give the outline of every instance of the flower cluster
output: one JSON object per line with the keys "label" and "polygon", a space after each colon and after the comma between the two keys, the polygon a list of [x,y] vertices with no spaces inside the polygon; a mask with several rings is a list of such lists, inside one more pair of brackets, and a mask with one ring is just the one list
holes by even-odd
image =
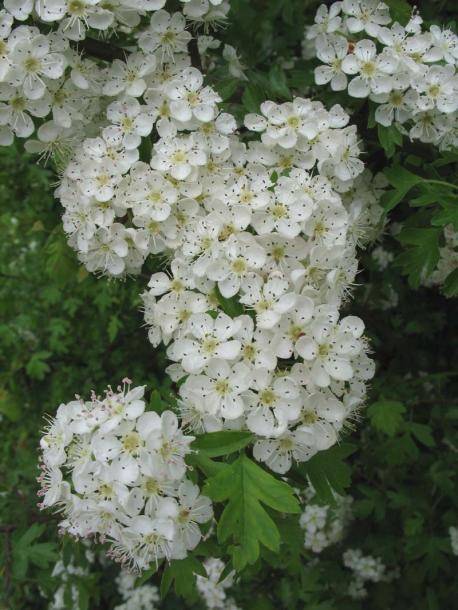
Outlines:
{"label": "flower cluster", "polygon": [[[182,13],[177,13],[173,16],[162,10],[166,0],[118,0],[109,3],[96,0],[6,0],[0,12],[0,145],[10,145],[15,137],[30,138],[37,127],[38,140],[27,142],[26,147],[29,152],[47,154],[66,160],[76,146],[86,137],[98,132],[98,128],[106,122],[106,117],[113,123],[116,109],[106,112],[111,97],[120,94],[135,97],[141,95],[146,87],[144,79],[155,69],[155,52],[173,59],[170,53],[176,50],[184,51],[191,36],[185,29],[186,21]],[[133,53],[126,62],[115,60],[109,65],[84,57],[77,51],[77,42],[84,40],[91,30],[110,38],[116,30],[126,35],[136,32],[144,16],[153,13],[150,25],[139,40],[138,47],[148,49],[148,54]],[[184,14],[191,20],[209,25],[223,22],[229,9],[228,0],[182,0]],[[132,148],[135,136],[148,134],[148,120],[136,116],[135,129],[129,131],[128,145]],[[41,28],[23,24],[30,16]]]}
{"label": "flower cluster", "polygon": [[226,576],[223,580],[220,580],[222,574],[225,567],[224,562],[217,558],[209,558],[204,562],[204,566],[207,576],[196,575],[196,582],[197,589],[204,601],[208,610],[240,610],[236,605],[233,599],[227,596],[226,590],[233,585],[234,581],[235,572],[233,571]]}
{"label": "flower cluster", "polygon": [[435,269],[431,275],[425,279],[424,284],[427,286],[439,286],[443,285],[447,277],[452,273],[458,269],[458,232],[454,229],[453,225],[447,225],[443,231],[444,245],[439,248],[440,257]]}
{"label": "flower cluster", "polygon": [[[64,49],[57,58],[59,87],[87,91],[75,107],[66,105],[73,96],[57,95],[60,111],[38,129],[38,140],[28,146],[42,152],[71,149],[57,193],[64,208],[63,224],[71,245],[89,271],[120,277],[139,272],[148,255],[164,254],[171,260],[170,271],[153,274],[143,297],[150,341],[154,345],[167,344],[173,380],[185,378],[180,387],[180,410],[184,424],[194,431],[248,429],[258,437],[253,454],[277,472],[286,473],[293,460],[302,461],[335,443],[344,424],[365,399],[365,382],[373,376],[373,363],[367,356],[362,321],[352,315],[340,319],[340,308],[357,275],[356,247],[368,240],[383,215],[378,200],[385,185],[382,178],[364,170],[356,130],[340,105],[327,110],[320,102],[299,98],[285,104],[262,103],[260,113],[246,116],[244,133],[239,135],[234,117],[219,110],[220,95],[204,82],[204,75],[192,65],[188,47],[191,37],[185,17],[196,3],[184,2],[184,12],[168,13],[161,2],[138,2],[139,15],[150,10],[149,25],[135,30],[136,47],[125,59],[99,65],[72,62],[73,51],[60,30],[34,42],[35,30],[20,35],[28,40],[17,47],[22,52],[35,45],[43,55],[27,55],[26,65],[38,66],[32,59],[53,57],[51,41]],[[39,73],[37,77],[24,76],[22,95],[47,96],[52,83]],[[8,13],[3,12],[7,42],[6,73],[16,70],[17,62],[9,41],[28,25],[12,29]],[[210,12],[223,10],[224,2],[203,2]],[[101,8],[96,2],[86,4],[89,12]],[[94,110],[86,110],[90,96],[95,97]],[[59,28],[67,17],[60,11]],[[15,118],[7,129],[15,131]],[[151,153],[145,151],[154,139]]]}
{"label": "flower cluster", "polygon": [[[88,575],[88,570],[80,566],[74,565],[72,562],[65,564],[63,560],[59,559],[54,566],[51,576],[54,582],[58,582],[59,584],[49,605],[47,610],[78,610],[80,607],[79,591],[77,586],[78,580]],[[87,551],[86,556],[90,564],[93,559],[92,554]],[[71,597],[71,606],[68,605],[67,595]]]}
{"label": "flower cluster", "polygon": [[341,541],[344,535],[345,530],[349,522],[353,518],[351,507],[353,500],[351,496],[342,497],[336,495],[334,506],[313,503],[314,491],[308,488],[305,494],[305,500],[306,504],[299,521],[300,525],[305,531],[305,536],[304,545],[306,549],[316,553],[320,553],[326,548]]}
{"label": "flower cluster", "polygon": [[111,544],[110,555],[115,559],[135,569],[143,569],[162,558],[183,559],[199,542],[202,536],[198,525],[212,519],[212,507],[209,499],[199,495],[198,487],[185,478],[186,470],[184,459],[189,452],[193,437],[183,435],[175,415],[170,411],[164,411],[161,416],[154,412],[145,411],[144,386],[131,388],[126,380],[114,393],[110,388],[103,399],[93,395],[89,401],[79,399],[60,406],[41,440],[41,474],[38,480],[41,484],[42,508],[55,506],[65,517],[60,523],[61,530],[79,538],[96,537]]}
{"label": "flower cluster", "polygon": [[150,584],[146,584],[135,587],[136,576],[125,571],[121,571],[116,579],[117,589],[124,602],[114,607],[114,610],[155,610],[157,607],[156,603],[160,601],[159,592],[156,586]]}
{"label": "flower cluster", "polygon": [[[101,65],[76,57],[67,40],[75,27],[83,38],[86,32],[77,24],[96,19],[101,29],[117,26],[122,17],[108,19],[98,2],[81,3],[82,17],[67,14],[70,4],[50,2],[24,3],[24,11],[34,10],[38,19],[59,25],[47,37],[24,25],[13,28],[11,12],[1,12],[5,42],[4,73],[7,88],[15,86],[22,100],[45,101],[53,89],[59,110],[37,130],[39,140],[28,145],[45,153],[71,149],[57,194],[65,210],[62,221],[70,242],[89,271],[119,277],[139,272],[148,255],[164,254],[171,259],[170,272],[153,274],[143,298],[151,343],[168,345],[169,371],[174,380],[185,379],[180,388],[180,409],[184,424],[194,431],[248,429],[258,437],[253,455],[279,473],[287,472],[293,460],[302,461],[335,443],[345,422],[364,401],[366,381],[373,376],[373,363],[367,356],[363,322],[354,316],[340,317],[340,308],[357,274],[356,247],[367,240],[382,216],[378,201],[385,183],[364,170],[356,130],[340,105],[327,110],[320,102],[299,98],[285,104],[262,103],[260,113],[246,116],[244,137],[238,136],[235,118],[219,110],[219,94],[204,83],[204,75],[192,65],[188,47],[191,37],[185,18],[197,3],[184,2],[184,12],[167,13],[161,0],[136,2],[139,17],[150,11],[149,25],[134,30],[136,48],[124,59]],[[198,4],[214,15],[224,10],[225,2],[212,1]],[[21,122],[5,111],[8,140]],[[84,92],[75,96],[61,93],[68,88]],[[151,155],[143,150],[155,138]]]}
{"label": "flower cluster", "polygon": [[348,595],[354,599],[364,599],[368,594],[364,583],[373,582],[389,581],[398,577],[398,572],[396,569],[389,572],[379,557],[365,556],[360,549],[348,549],[343,555],[343,560],[344,566],[350,569],[353,573],[353,579],[350,584],[348,590]]}
{"label": "flower cluster", "polygon": [[437,145],[443,150],[458,145],[458,79],[456,72],[458,57],[458,37],[450,30],[433,25],[428,29],[422,28],[422,18],[414,13],[405,27],[391,20],[388,6],[378,0],[344,0],[332,4],[329,8],[322,4],[317,12],[314,25],[306,28],[305,52],[317,57],[322,64],[314,70],[317,85],[329,84],[334,91],[348,90],[349,95],[356,98],[368,98],[376,104],[375,121],[386,127],[393,124],[403,133],[414,139]]}

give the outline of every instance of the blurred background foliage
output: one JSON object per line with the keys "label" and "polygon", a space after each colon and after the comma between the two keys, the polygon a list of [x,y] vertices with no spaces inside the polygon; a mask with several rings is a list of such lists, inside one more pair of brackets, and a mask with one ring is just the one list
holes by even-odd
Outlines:
{"label": "blurred background foliage", "polygon": [[[279,608],[291,610],[438,610],[455,607],[457,559],[452,552],[447,528],[458,524],[456,471],[458,463],[458,405],[457,392],[458,322],[455,299],[447,299],[435,289],[419,288],[409,275],[413,260],[381,269],[371,253],[373,246],[361,253],[361,271],[349,310],[364,319],[377,366],[367,410],[344,441],[352,450],[342,452],[339,479],[352,497],[355,516],[343,543],[325,550],[318,558],[304,549],[300,527],[283,531],[284,542],[279,556],[264,552],[265,565],[258,563],[246,571],[231,593],[241,609],[256,610]],[[85,548],[59,538],[54,517],[40,513],[36,506],[37,446],[45,415],[53,413],[60,403],[119,382],[127,375],[153,392],[152,401],[167,401],[172,388],[163,372],[166,364],[163,351],[151,349],[144,327],[139,297],[148,276],[118,282],[88,275],[67,246],[60,222],[60,210],[51,193],[57,177],[17,147],[0,150],[0,578],[0,608],[7,610],[47,610],[60,583],[51,573],[58,558],[85,567]],[[328,105],[340,100],[332,92],[308,90],[313,84],[312,64],[304,60],[288,63],[291,56],[299,56],[304,25],[311,22],[318,3],[295,0],[232,0],[231,18],[221,37],[238,49],[249,79],[241,84],[230,77],[222,65],[209,75],[225,99],[227,106],[239,116],[258,109],[259,102],[269,97],[283,102],[295,92],[316,96]],[[342,566],[342,551],[349,546],[383,559],[386,565],[399,570],[399,579],[368,585],[369,597],[359,602],[347,597],[348,573]],[[112,610],[120,600],[113,582],[118,567],[103,562],[97,555],[88,575],[71,576],[69,582],[77,587],[79,610]],[[426,147],[411,149],[407,142],[381,154],[378,134],[368,126],[368,109],[354,106],[354,118],[368,143],[367,163],[375,170],[390,164],[405,164],[408,155],[421,159],[415,170],[427,176],[436,153]],[[455,8],[451,1],[416,2],[426,20],[445,24],[453,21]],[[413,226],[427,226],[436,204],[415,213],[405,199],[390,212],[389,221],[402,224],[420,214]],[[160,608],[205,608],[190,578],[183,601],[172,592]],[[452,182],[457,178],[453,157],[439,168],[441,178]],[[399,241],[386,231],[383,244],[398,258],[402,253]],[[71,586],[67,589],[63,608],[73,609]],[[410,10],[407,2],[389,1],[397,11]],[[323,462],[319,474],[333,478]],[[319,494],[327,502],[325,487]]]}

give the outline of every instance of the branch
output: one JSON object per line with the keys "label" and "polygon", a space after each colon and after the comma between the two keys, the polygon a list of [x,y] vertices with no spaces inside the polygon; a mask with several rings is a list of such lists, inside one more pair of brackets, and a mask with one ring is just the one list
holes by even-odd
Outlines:
{"label": "branch", "polygon": [[[77,42],[71,42],[72,48],[78,52],[104,61],[112,61],[115,59],[119,59],[125,61],[130,52],[128,49],[115,46],[109,43],[90,38],[86,38]],[[196,38],[192,38],[188,45],[188,49],[192,65],[202,71],[202,67]]]}
{"label": "branch", "polygon": [[71,43],[72,48],[83,55],[88,55],[104,61],[112,61],[115,59],[119,59],[125,61],[126,57],[131,53],[127,49],[114,46],[108,43],[98,40],[90,38],[86,38],[80,41]]}

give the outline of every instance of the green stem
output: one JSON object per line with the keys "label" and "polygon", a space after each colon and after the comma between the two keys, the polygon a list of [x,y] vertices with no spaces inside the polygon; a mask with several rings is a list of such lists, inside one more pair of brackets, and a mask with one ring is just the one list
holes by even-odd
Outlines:
{"label": "green stem", "polygon": [[435,184],[447,187],[447,188],[458,189],[458,185],[455,185],[451,183],[444,181],[432,179],[424,179],[423,181],[427,183]]}

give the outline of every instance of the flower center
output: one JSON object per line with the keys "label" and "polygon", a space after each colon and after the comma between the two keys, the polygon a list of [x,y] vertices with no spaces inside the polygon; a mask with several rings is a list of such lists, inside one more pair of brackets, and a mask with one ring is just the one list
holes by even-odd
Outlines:
{"label": "flower center", "polygon": [[248,344],[243,347],[242,354],[245,359],[251,361],[253,361],[256,355],[257,351],[253,344]]}
{"label": "flower center", "polygon": [[86,4],[81,0],[71,0],[68,5],[68,9],[67,9],[69,14],[74,15],[80,17],[84,16],[86,8]]}
{"label": "flower center", "polygon": [[294,129],[296,129],[300,126],[301,122],[300,118],[297,116],[290,116],[289,118],[288,116],[287,122],[288,126]]}
{"label": "flower center", "polygon": [[315,411],[305,411],[302,415],[302,422],[307,425],[308,424],[314,424],[318,419],[318,417]]}
{"label": "flower center", "polygon": [[320,344],[318,350],[318,354],[320,357],[324,357],[328,355],[329,354],[330,348],[328,344]]}
{"label": "flower center", "polygon": [[230,387],[229,382],[225,379],[221,379],[223,380],[218,380],[215,384],[215,391],[222,396],[223,396],[229,393],[231,388]]}
{"label": "flower center", "polygon": [[161,43],[164,45],[173,45],[175,41],[176,37],[175,33],[171,31],[167,31],[162,35],[161,39]]}
{"label": "flower center", "polygon": [[24,98],[20,96],[16,96],[18,97],[15,97],[10,100],[10,104],[14,111],[18,112],[22,112],[25,110],[26,106],[26,102]]}
{"label": "flower center", "polygon": [[278,203],[274,206],[272,210],[272,216],[277,220],[279,220],[288,216],[288,212],[287,207],[283,204]]}
{"label": "flower center", "polygon": [[245,261],[243,258],[239,257],[232,262],[232,270],[237,274],[241,275],[246,272],[247,266]]}
{"label": "flower center", "polygon": [[215,338],[210,336],[205,339],[202,344],[202,351],[205,353],[209,354],[213,354],[218,346],[218,342]]}
{"label": "flower center", "polygon": [[100,496],[108,499],[113,497],[113,491],[112,486],[106,483],[102,483],[98,488],[98,492]]}
{"label": "flower center", "polygon": [[274,404],[276,400],[276,396],[274,392],[271,388],[267,388],[262,391],[259,396],[260,402],[264,405],[262,406],[270,407]]}
{"label": "flower center", "polygon": [[160,203],[162,198],[161,193],[152,191],[148,194],[147,198],[150,202],[156,204]]}
{"label": "flower center", "polygon": [[144,490],[147,494],[152,496],[157,494],[159,490],[159,486],[156,480],[152,478],[147,478],[143,485]]}
{"label": "flower center", "polygon": [[289,451],[293,449],[294,448],[294,444],[293,440],[289,437],[285,437],[285,438],[280,439],[279,444],[280,448],[285,451]]}
{"label": "flower center", "polygon": [[366,77],[373,77],[376,72],[376,65],[372,62],[364,62],[361,67],[361,74]]}
{"label": "flower center", "polygon": [[189,92],[187,96],[188,103],[193,107],[197,105],[199,102],[199,97],[197,93],[195,92]]}
{"label": "flower center", "polygon": [[28,57],[24,62],[24,69],[29,73],[36,73],[40,71],[41,67],[41,62],[37,59],[33,57]]}
{"label": "flower center", "polygon": [[132,431],[123,438],[122,443],[125,450],[130,453],[136,453],[140,449],[142,445],[142,441],[138,433]]}
{"label": "flower center", "polygon": [[180,150],[175,152],[172,158],[174,162],[178,163],[182,163],[186,160],[186,156],[184,152]]}
{"label": "flower center", "polygon": [[253,200],[254,196],[252,192],[247,190],[243,189],[240,196],[240,201],[245,204],[250,204]]}
{"label": "flower center", "polygon": [[285,250],[283,246],[277,245],[272,248],[272,258],[273,258],[275,262],[279,263],[285,256]]}
{"label": "flower center", "polygon": [[126,133],[128,133],[132,131],[134,124],[132,118],[128,117],[124,117],[121,122],[121,126]]}
{"label": "flower center", "polygon": [[430,96],[434,98],[438,97],[440,93],[441,89],[439,85],[437,84],[433,84],[435,85],[431,85],[428,90]]}

